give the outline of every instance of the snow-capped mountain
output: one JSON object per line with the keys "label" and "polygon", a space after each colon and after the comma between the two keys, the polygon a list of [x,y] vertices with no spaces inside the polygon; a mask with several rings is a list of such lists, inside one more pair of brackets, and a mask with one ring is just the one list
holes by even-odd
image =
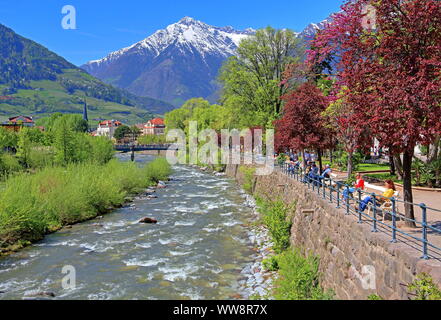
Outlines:
{"label": "snow-capped mountain", "polygon": [[103,59],[92,61],[81,67],[96,77],[112,84],[127,89],[136,95],[158,97],[178,105],[192,97],[214,98],[218,87],[215,80],[222,63],[230,56],[234,55],[241,40],[256,32],[252,29],[238,31],[230,27],[214,27],[186,16],[178,22],[156,32],[147,38],[129,47],[111,53]]}
{"label": "snow-capped mountain", "polygon": [[307,26],[299,35],[301,37],[306,40],[312,40],[315,36],[318,31],[324,29],[331,20],[330,19],[326,19],[316,24],[317,23],[312,23]]}
{"label": "snow-capped mountain", "polygon": [[[81,67],[91,74],[111,84],[125,89],[139,96],[147,96],[163,100],[178,106],[188,99],[194,97],[203,97],[214,103],[217,99],[219,86],[216,80],[220,68],[227,58],[235,54],[241,40],[255,33],[251,28],[241,31],[236,30],[231,27],[214,27],[186,16],[178,22],[156,32],[147,38],[126,48],[111,53],[103,59],[91,61]],[[318,24],[311,24],[298,36],[309,40],[320,29],[326,24],[326,20]]]}

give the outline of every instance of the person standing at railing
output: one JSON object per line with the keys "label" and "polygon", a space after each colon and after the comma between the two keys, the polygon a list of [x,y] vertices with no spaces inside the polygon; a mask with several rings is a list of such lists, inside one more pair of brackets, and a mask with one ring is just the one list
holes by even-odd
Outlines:
{"label": "person standing at railing", "polygon": [[348,199],[350,195],[354,193],[355,191],[360,190],[364,191],[365,189],[365,182],[361,173],[358,173],[356,177],[356,181],[353,187],[349,188],[345,188],[343,192],[343,196],[345,200]]}
{"label": "person standing at railing", "polygon": [[[396,191],[395,183],[391,180],[386,180],[385,183],[385,187],[387,190],[383,193],[381,198],[380,199],[376,198],[376,204],[382,204],[391,199],[394,195]],[[367,208],[368,204],[373,202],[373,196],[369,195],[368,195],[360,202],[359,207],[359,211],[363,212],[366,208]]]}

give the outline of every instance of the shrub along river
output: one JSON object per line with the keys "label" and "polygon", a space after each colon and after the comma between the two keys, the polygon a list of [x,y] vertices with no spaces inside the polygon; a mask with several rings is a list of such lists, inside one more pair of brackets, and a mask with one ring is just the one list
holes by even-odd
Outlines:
{"label": "shrub along river", "polygon": [[[263,292],[262,276],[253,272],[260,264],[256,262],[256,234],[249,226],[256,218],[245,193],[231,180],[202,172],[196,168],[184,166],[176,166],[166,189],[158,189],[155,194],[159,198],[151,199],[146,195],[139,195],[133,202],[102,217],[47,236],[44,240],[6,258],[0,258],[0,299],[21,299],[26,296],[32,296],[39,292],[49,292],[54,294],[56,299],[227,299],[241,297],[248,298],[252,291],[244,287],[246,283],[257,288],[257,292]],[[76,269],[76,288],[68,290],[62,289],[62,268],[68,264]],[[158,219],[158,225],[141,224],[137,222],[144,217]],[[151,161],[154,157],[143,155],[136,155],[138,163]],[[129,155],[117,155],[123,161],[128,161]]]}

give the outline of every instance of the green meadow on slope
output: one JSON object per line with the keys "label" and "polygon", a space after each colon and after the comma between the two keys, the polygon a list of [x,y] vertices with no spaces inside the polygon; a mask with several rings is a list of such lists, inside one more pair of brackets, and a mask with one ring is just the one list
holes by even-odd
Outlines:
{"label": "green meadow on slope", "polygon": [[54,112],[71,113],[81,113],[83,109],[84,98],[87,101],[90,119],[99,118],[111,118],[133,123],[151,118],[153,113],[149,111],[168,104],[167,103],[146,97],[137,97],[123,90],[115,88],[102,82],[35,42],[18,35],[8,28],[0,24],[0,94],[0,121],[4,121],[9,117],[19,114],[30,115],[37,118],[46,116]]}

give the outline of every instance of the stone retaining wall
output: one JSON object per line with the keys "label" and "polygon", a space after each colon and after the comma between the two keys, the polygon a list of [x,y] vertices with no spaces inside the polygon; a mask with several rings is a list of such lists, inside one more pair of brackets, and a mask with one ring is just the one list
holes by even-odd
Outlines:
{"label": "stone retaining wall", "polygon": [[[279,172],[275,172],[271,175],[255,177],[253,190],[255,194],[272,199],[281,199],[288,204],[297,201],[296,211],[293,220],[291,240],[292,245],[305,251],[319,256],[321,262],[322,284],[324,288],[334,290],[337,299],[365,299],[371,294],[378,294],[384,299],[411,299],[407,285],[415,280],[416,275],[423,272],[428,273],[438,285],[441,285],[441,263],[437,260],[421,260],[421,252],[402,243],[392,244],[390,235],[381,232],[377,233],[372,232],[372,226],[368,223],[358,224],[355,216],[345,216],[343,209],[337,209],[335,204],[330,203],[311,191],[307,187]],[[226,171],[227,175],[236,179],[241,185],[244,181],[244,175],[237,165],[228,165]],[[363,273],[375,269],[375,278],[369,277]],[[375,279],[375,290],[369,284],[369,279]]]}
{"label": "stone retaining wall", "polygon": [[[144,151],[141,151],[138,153],[146,155],[161,156],[166,156],[167,154],[167,150],[148,150]],[[136,154],[135,157],[136,159]]]}

